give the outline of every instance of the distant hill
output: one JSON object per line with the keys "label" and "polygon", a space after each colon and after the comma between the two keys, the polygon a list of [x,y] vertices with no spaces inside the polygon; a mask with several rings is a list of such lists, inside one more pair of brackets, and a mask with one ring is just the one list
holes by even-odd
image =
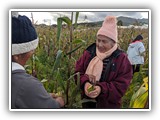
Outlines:
{"label": "distant hill", "polygon": [[[148,24],[149,23],[148,19],[139,19],[128,17],[121,16],[117,18],[117,21],[122,21],[123,26],[127,26],[135,24],[133,25],[139,25]],[[93,27],[97,26],[98,27],[102,26],[103,21],[98,21],[96,22],[90,22],[78,23],[79,26]],[[53,28],[54,27],[58,26],[56,24],[52,24]],[[40,26],[47,26],[44,24],[40,24]]]}
{"label": "distant hill", "polygon": [[[121,16],[117,18],[117,21],[120,21],[121,20],[123,24],[123,26],[127,26],[135,24],[135,25],[139,25],[148,24],[148,19],[139,19],[127,17],[126,17]],[[103,22],[104,21],[99,21],[98,22],[94,22],[82,23],[77,24],[79,25],[92,26],[101,26]]]}
{"label": "distant hill", "polygon": [[148,19],[138,19],[127,17],[125,17],[121,16],[117,18],[118,22],[120,19],[123,23],[123,27],[124,26],[132,25],[138,23],[139,25],[148,24]]}

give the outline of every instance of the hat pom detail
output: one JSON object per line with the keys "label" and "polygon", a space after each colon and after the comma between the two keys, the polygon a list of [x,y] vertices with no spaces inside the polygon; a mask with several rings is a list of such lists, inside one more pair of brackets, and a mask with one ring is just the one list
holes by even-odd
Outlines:
{"label": "hat pom detail", "polygon": [[19,15],[18,12],[12,12],[12,17],[14,17],[18,18]]}
{"label": "hat pom detail", "polygon": [[117,20],[115,16],[107,16],[104,21],[101,28],[98,30],[97,35],[98,36],[99,35],[103,35],[110,38],[111,39],[116,42],[117,42]]}

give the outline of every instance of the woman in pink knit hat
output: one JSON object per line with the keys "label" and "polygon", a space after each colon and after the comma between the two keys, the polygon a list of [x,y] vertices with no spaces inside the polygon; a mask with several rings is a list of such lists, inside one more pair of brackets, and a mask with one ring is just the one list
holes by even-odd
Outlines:
{"label": "woman in pink knit hat", "polygon": [[[96,43],[94,43],[88,47],[80,58],[76,63],[76,72],[80,72],[80,80],[82,92],[82,99],[87,99],[88,102],[83,102],[82,107],[85,108],[121,108],[121,99],[124,95],[129,85],[132,78],[132,67],[128,59],[126,54],[117,47],[117,22],[116,17],[112,16],[107,16],[104,21],[101,28],[98,30],[97,35]],[[95,101],[92,100],[94,99]]]}

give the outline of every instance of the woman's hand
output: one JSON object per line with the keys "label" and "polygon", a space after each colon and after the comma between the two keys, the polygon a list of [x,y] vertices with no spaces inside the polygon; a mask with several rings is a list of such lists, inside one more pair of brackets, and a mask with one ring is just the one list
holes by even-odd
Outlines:
{"label": "woman's hand", "polygon": [[100,86],[95,85],[94,88],[94,90],[88,93],[88,96],[91,98],[95,98],[101,93],[101,89]]}
{"label": "woman's hand", "polygon": [[94,87],[93,85],[94,89],[94,90],[89,92],[88,89],[91,85],[92,87],[92,84],[88,82],[86,82],[84,89],[86,95],[91,98],[95,98],[101,93],[101,89],[100,86],[95,85]]}
{"label": "woman's hand", "polygon": [[96,84],[96,76],[89,74],[88,76],[89,80],[92,84]]}

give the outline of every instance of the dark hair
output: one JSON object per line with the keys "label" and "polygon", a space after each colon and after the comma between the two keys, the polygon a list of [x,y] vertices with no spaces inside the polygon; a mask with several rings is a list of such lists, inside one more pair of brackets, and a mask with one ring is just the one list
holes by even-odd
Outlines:
{"label": "dark hair", "polygon": [[143,40],[143,39],[142,35],[138,35],[133,41],[133,42],[141,40]]}

